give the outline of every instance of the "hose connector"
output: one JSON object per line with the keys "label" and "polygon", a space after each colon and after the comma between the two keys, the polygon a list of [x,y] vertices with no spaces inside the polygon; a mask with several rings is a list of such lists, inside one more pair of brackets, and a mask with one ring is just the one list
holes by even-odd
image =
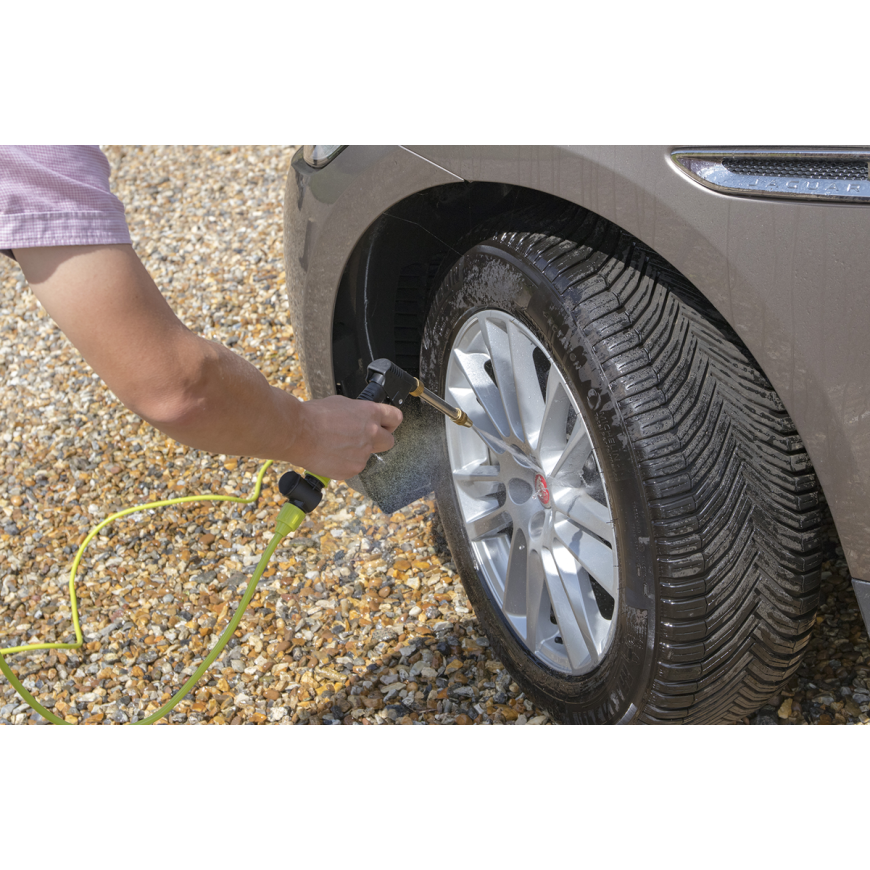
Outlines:
{"label": "hose connector", "polygon": [[279,479],[279,490],[287,499],[290,504],[294,505],[306,514],[314,510],[319,504],[322,499],[322,490],[329,480],[306,472],[304,477],[294,471],[288,471]]}
{"label": "hose connector", "polygon": [[282,539],[290,533],[298,528],[306,517],[306,513],[296,505],[288,503],[283,505],[276,520],[276,535]]}

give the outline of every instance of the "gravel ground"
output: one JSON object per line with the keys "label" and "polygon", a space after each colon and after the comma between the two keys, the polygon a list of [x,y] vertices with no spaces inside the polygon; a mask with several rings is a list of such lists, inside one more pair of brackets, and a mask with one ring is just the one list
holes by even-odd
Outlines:
{"label": "gravel ground", "polygon": [[[232,643],[191,695],[169,716],[171,722],[352,724],[551,724],[548,714],[528,701],[489,650],[451,563],[432,501],[425,498],[388,517],[348,487],[334,484],[317,512],[279,549]],[[71,556],[89,528],[108,513],[138,502],[201,492],[250,493],[258,461],[214,456],[179,446],[124,409],[95,377],[37,304],[15,264],[0,256],[0,646],[72,638],[66,578]],[[206,654],[224,627],[270,533],[279,503],[276,474],[269,474],[259,505],[182,505],[115,524],[90,546],[78,587],[86,649],[72,654],[41,652],[10,656],[8,661],[38,698],[70,722],[123,723],[143,717],[167,700]],[[109,148],[115,189],[125,204],[135,247],[177,313],[194,331],[226,343],[259,367],[272,382],[306,398],[286,308],[281,236],[283,183],[294,148]],[[823,603],[809,654],[785,691],[745,724],[844,724],[870,721],[870,644],[858,612],[834,528],[829,529]],[[0,686],[0,723],[40,722],[4,681]]]}

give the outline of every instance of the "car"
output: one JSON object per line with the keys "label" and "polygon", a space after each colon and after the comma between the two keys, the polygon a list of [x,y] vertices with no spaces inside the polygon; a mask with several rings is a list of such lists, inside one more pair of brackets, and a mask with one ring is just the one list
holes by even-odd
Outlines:
{"label": "car", "polygon": [[869,149],[804,147],[304,146],[293,158],[285,190],[285,262],[296,345],[312,396],[359,395],[371,360],[387,357],[468,414],[476,428],[459,427],[419,402],[407,401],[394,447],[350,483],[389,512],[433,491],[449,547],[475,613],[496,654],[525,692],[564,723],[727,723],[749,716],[780,690],[798,667],[817,617],[823,524],[833,517],[866,626],[870,620],[870,307],[870,192]]}

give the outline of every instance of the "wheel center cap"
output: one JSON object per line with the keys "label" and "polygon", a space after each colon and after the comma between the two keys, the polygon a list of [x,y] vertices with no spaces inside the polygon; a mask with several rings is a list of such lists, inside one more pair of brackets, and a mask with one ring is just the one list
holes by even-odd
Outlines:
{"label": "wheel center cap", "polygon": [[545,508],[549,508],[551,499],[549,490],[545,478],[540,474],[536,474],[535,479],[535,493],[540,502]]}

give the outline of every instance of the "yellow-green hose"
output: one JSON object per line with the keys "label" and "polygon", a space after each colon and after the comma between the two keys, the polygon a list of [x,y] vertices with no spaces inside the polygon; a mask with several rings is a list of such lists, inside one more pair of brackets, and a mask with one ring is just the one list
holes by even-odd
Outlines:
{"label": "yellow-green hose", "polygon": [[[107,525],[117,519],[139,511],[182,503],[205,501],[226,501],[245,504],[254,503],[259,497],[265,473],[272,463],[271,459],[263,465],[258,474],[253,494],[248,498],[220,495],[208,495],[188,496],[153,502],[129,508],[111,515],[94,527],[78,549],[70,571],[69,588],[72,618],[76,636],[76,643],[40,643],[0,649],[0,669],[22,698],[43,717],[55,724],[69,724],[42,706],[24,687],[6,663],[2,655],[34,650],[57,649],[78,649],[84,644],[79,620],[75,584],[76,573],[85,550],[94,537]],[[244,595],[231,621],[211,651],[194,673],[174,696],[156,712],[133,724],[152,724],[167,715],[192,689],[207,669],[221,653],[234,633],[276,548],[284,537],[299,526],[305,517],[305,513],[295,505],[285,504],[280,511],[276,524],[277,528],[247,587]]]}

